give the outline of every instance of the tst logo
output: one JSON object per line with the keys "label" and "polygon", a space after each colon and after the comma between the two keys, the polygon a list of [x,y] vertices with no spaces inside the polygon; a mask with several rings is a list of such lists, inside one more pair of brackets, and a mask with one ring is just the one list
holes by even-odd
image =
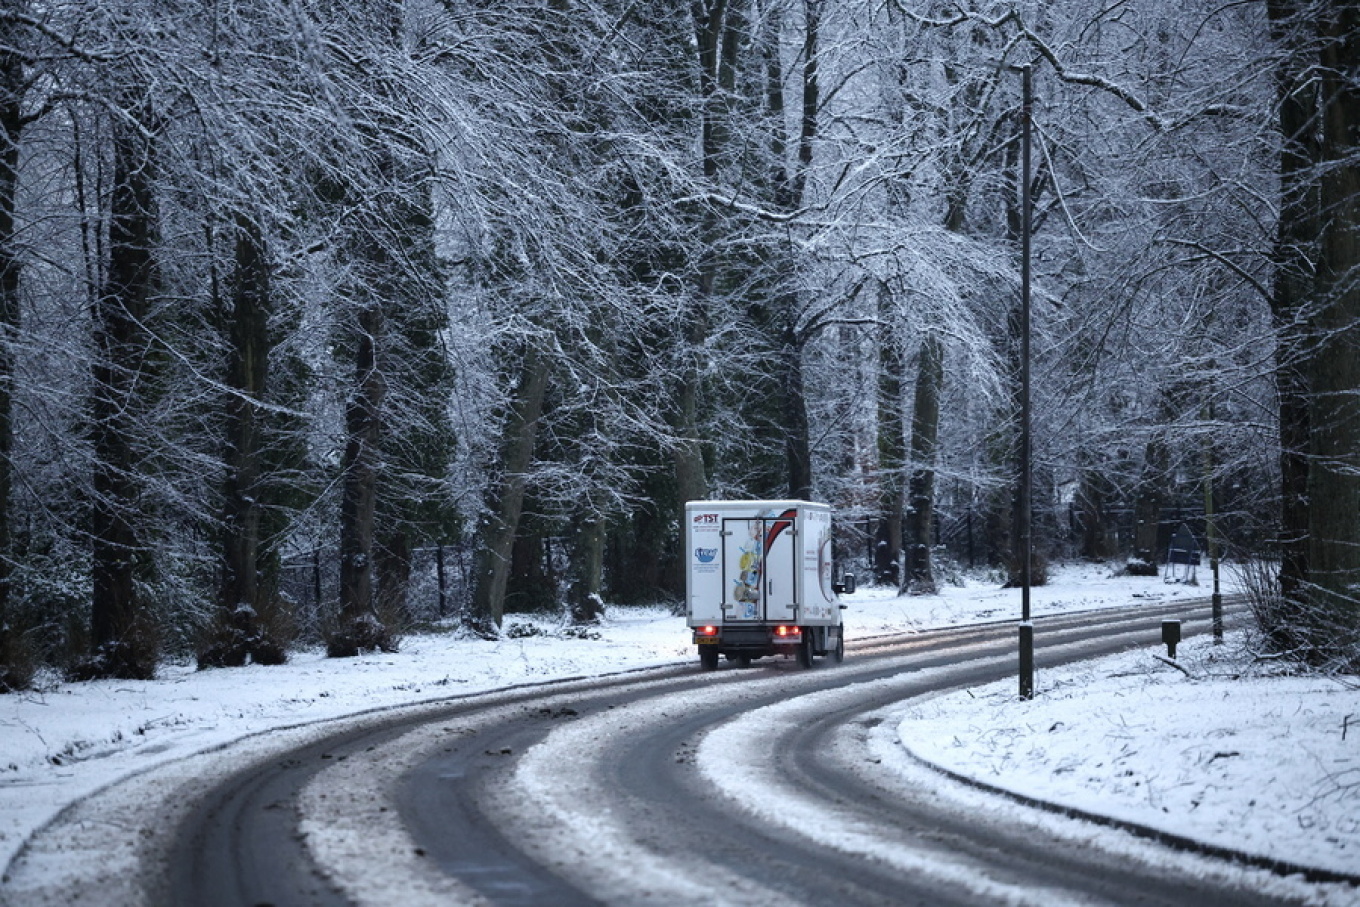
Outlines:
{"label": "tst logo", "polygon": [[695,548],[695,556],[698,562],[704,564],[708,564],[714,562],[717,556],[718,549],[714,548]]}
{"label": "tst logo", "polygon": [[693,521],[694,525],[698,526],[703,525],[717,525],[719,521],[719,515],[715,513],[701,513],[694,516]]}

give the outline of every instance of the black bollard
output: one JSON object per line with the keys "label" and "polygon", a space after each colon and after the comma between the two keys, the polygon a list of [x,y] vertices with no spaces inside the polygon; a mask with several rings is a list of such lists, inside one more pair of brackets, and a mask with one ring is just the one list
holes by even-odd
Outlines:
{"label": "black bollard", "polygon": [[1163,620],[1161,624],[1162,642],[1167,645],[1168,655],[1171,659],[1176,659],[1176,647],[1181,639],[1181,620]]}

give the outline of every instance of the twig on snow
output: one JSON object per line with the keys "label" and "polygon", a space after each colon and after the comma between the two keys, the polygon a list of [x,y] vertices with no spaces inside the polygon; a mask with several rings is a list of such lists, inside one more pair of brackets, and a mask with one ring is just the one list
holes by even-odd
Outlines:
{"label": "twig on snow", "polygon": [[1152,656],[1157,660],[1173,667],[1185,674],[1189,678],[1194,679],[1194,676],[1189,669],[1173,660],[1161,655],[1155,654]]}

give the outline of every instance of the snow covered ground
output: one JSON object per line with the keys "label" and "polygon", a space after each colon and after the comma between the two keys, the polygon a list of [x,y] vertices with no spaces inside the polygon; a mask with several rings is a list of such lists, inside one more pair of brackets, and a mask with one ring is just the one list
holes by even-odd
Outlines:
{"label": "snow covered ground", "polygon": [[1157,831],[1290,864],[1360,876],[1360,677],[1347,684],[1323,678],[1289,676],[1277,665],[1255,661],[1241,632],[1228,635],[1223,646],[1202,635],[1180,645],[1177,660],[1189,675],[1140,651],[1041,672],[1035,700],[1019,702],[1013,681],[958,692],[905,707],[898,718],[897,737],[916,757],[969,779],[1093,815],[1111,817]]}
{"label": "snow covered ground", "polygon": [[[1196,640],[1181,644],[1180,661],[1190,676],[1157,660],[1161,646],[1106,660],[1039,672],[1035,701],[1017,702],[1013,681],[908,704],[896,718],[896,734],[914,756],[993,786],[1281,860],[1360,875],[1360,689],[1333,681],[1286,676],[1276,667],[1253,661],[1240,635],[1220,647]],[[399,652],[336,661],[305,651],[285,665],[199,672],[190,665],[169,665],[151,682],[46,683],[38,692],[0,696],[0,866],[6,865],[26,838],[67,804],[143,769],[254,734],[365,711],[534,682],[696,660],[682,621],[660,609],[614,608],[595,639],[540,634],[490,643],[436,635],[408,636]],[[866,589],[849,598],[848,636],[854,638],[1019,617],[1019,592],[971,582],[927,598],[900,598],[886,590]],[[1082,566],[1056,570],[1051,585],[1034,590],[1032,604],[1037,626],[1047,614],[1096,608],[1128,608],[1207,595],[1207,588],[1112,576],[1109,568]]]}

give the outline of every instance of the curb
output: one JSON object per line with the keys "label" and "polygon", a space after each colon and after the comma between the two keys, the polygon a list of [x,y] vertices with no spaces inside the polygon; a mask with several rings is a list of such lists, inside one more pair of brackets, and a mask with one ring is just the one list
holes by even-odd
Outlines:
{"label": "curb", "polygon": [[923,758],[904,745],[903,750],[920,765],[972,789],[998,796],[1038,810],[1123,831],[1140,838],[1154,841],[1177,850],[1225,860],[1237,864],[1265,870],[1282,877],[1301,877],[1311,883],[1341,883],[1360,888],[1360,874],[1307,866],[1204,842],[1193,838],[1134,822],[1103,815],[1018,793],[962,774]]}

